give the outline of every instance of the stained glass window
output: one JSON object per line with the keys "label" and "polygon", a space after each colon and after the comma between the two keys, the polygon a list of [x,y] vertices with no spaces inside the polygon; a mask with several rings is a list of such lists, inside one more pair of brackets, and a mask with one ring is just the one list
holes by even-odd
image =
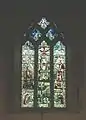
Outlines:
{"label": "stained glass window", "polygon": [[34,48],[32,44],[28,41],[22,46],[22,105],[21,103],[22,107],[33,107],[34,101]]}
{"label": "stained glass window", "polygon": [[66,84],[66,47],[63,43],[64,35],[58,31],[58,29],[55,23],[47,21],[46,18],[42,18],[41,20],[34,24],[29,27],[25,35],[26,42],[22,45],[22,61],[21,80],[21,107],[25,107],[32,108],[36,107],[37,108],[52,108],[50,107],[57,108],[65,108],[66,106],[66,89],[67,91]]}
{"label": "stained glass window", "polygon": [[55,44],[54,49],[54,106],[57,107],[65,107],[66,105],[66,97],[65,99],[66,95],[65,96],[66,92],[66,79],[64,78],[66,78],[65,74],[66,76],[65,71],[66,73],[65,68],[66,68],[65,63],[66,62],[65,59],[65,52],[66,54],[65,50],[65,46],[59,41]]}
{"label": "stained glass window", "polygon": [[38,90],[37,95],[38,101],[37,102],[39,107],[49,107],[50,105],[50,48],[44,40],[39,47],[38,52],[38,85],[37,89],[38,87],[37,92]]}

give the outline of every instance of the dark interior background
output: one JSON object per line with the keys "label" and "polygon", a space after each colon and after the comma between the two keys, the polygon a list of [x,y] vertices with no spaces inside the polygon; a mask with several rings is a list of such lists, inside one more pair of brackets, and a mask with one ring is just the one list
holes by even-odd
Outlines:
{"label": "dark interior background", "polygon": [[51,119],[58,120],[56,119],[65,120],[81,120],[81,119],[85,120],[86,118],[86,94],[85,92],[86,88],[86,84],[85,80],[86,76],[85,74],[86,70],[86,57],[85,53],[86,35],[86,12],[85,3],[81,2],[81,4],[78,0],[78,2],[67,1],[69,2],[61,1],[56,1],[58,2],[52,1],[23,1],[5,1],[3,0],[0,4],[0,120],[12,120],[20,120],[18,119],[25,120],[29,120],[29,119],[33,120],[38,119],[36,120],[41,120],[41,113],[27,113],[13,113],[12,110],[12,104],[13,104],[12,100],[13,98],[12,83],[14,83],[14,77],[13,79],[14,73],[14,49],[16,43],[22,41],[23,37],[23,34],[27,29],[31,23],[37,20],[39,20],[44,16],[52,21],[53,21],[58,25],[60,30],[64,32],[65,38],[65,42],[66,42],[68,46],[70,51],[72,51],[72,53],[70,57],[72,58],[71,66],[69,71],[71,72],[70,79],[73,83],[70,87],[78,88],[78,95],[73,91],[72,90],[72,94],[79,98],[78,100],[79,104],[77,105],[71,101],[72,106],[77,106],[77,109],[79,109],[79,113],[69,112],[64,112],[46,113],[43,114],[43,119],[46,120],[53,120]]}

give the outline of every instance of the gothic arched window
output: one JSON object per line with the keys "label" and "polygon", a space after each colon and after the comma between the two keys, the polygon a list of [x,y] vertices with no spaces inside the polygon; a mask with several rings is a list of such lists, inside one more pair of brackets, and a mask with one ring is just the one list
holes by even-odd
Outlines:
{"label": "gothic arched window", "polygon": [[58,31],[58,28],[55,23],[46,21],[46,18],[42,18],[40,21],[40,22],[35,23],[29,27],[27,31],[24,35],[25,39],[25,43],[22,46],[22,58],[21,83],[21,107],[25,107],[34,108],[34,107],[41,108],[66,108],[66,90],[67,92],[66,83],[66,46],[64,43],[64,35]]}

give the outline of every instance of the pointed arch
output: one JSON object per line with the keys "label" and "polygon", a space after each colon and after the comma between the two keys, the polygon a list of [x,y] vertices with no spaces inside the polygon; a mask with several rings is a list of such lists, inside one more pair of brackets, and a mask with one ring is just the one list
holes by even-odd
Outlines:
{"label": "pointed arch", "polygon": [[66,107],[66,45],[65,47],[61,41],[58,41],[54,46],[53,52],[54,50],[53,54],[54,58],[53,57],[54,61],[54,107],[62,107],[60,108],[65,107]]}
{"label": "pointed arch", "polygon": [[38,97],[37,103],[38,107],[50,107],[50,45],[49,47],[45,41],[42,41],[41,45],[39,45],[38,52],[38,80],[37,95],[37,99]]}
{"label": "pointed arch", "polygon": [[56,29],[56,25],[53,24],[53,25],[44,18],[41,18],[43,19],[34,26],[36,27],[31,26],[29,30],[26,34],[26,36],[25,36],[27,40],[23,46],[22,44],[22,68],[21,87],[22,85],[21,94],[21,107],[38,108],[65,108],[66,106],[66,47],[60,40],[60,37],[62,37],[61,39],[64,39]]}
{"label": "pointed arch", "polygon": [[23,46],[22,44],[22,74],[21,78],[22,82],[21,81],[22,86],[21,84],[22,91],[20,92],[22,92],[21,97],[21,107],[33,107],[34,103],[34,47],[31,42],[27,41]]}

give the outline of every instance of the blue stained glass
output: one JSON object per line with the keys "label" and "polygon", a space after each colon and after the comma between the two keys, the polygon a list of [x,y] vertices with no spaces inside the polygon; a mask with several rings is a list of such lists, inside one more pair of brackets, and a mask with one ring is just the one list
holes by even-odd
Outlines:
{"label": "blue stained glass", "polygon": [[51,29],[47,32],[46,37],[47,37],[51,40],[53,40],[55,37],[56,36],[59,34],[56,34],[54,29]]}
{"label": "blue stained glass", "polygon": [[42,34],[41,34],[39,30],[35,29],[32,31],[31,37],[36,41],[40,38]]}
{"label": "blue stained glass", "polygon": [[55,33],[54,29],[51,29],[49,30],[53,36]]}

